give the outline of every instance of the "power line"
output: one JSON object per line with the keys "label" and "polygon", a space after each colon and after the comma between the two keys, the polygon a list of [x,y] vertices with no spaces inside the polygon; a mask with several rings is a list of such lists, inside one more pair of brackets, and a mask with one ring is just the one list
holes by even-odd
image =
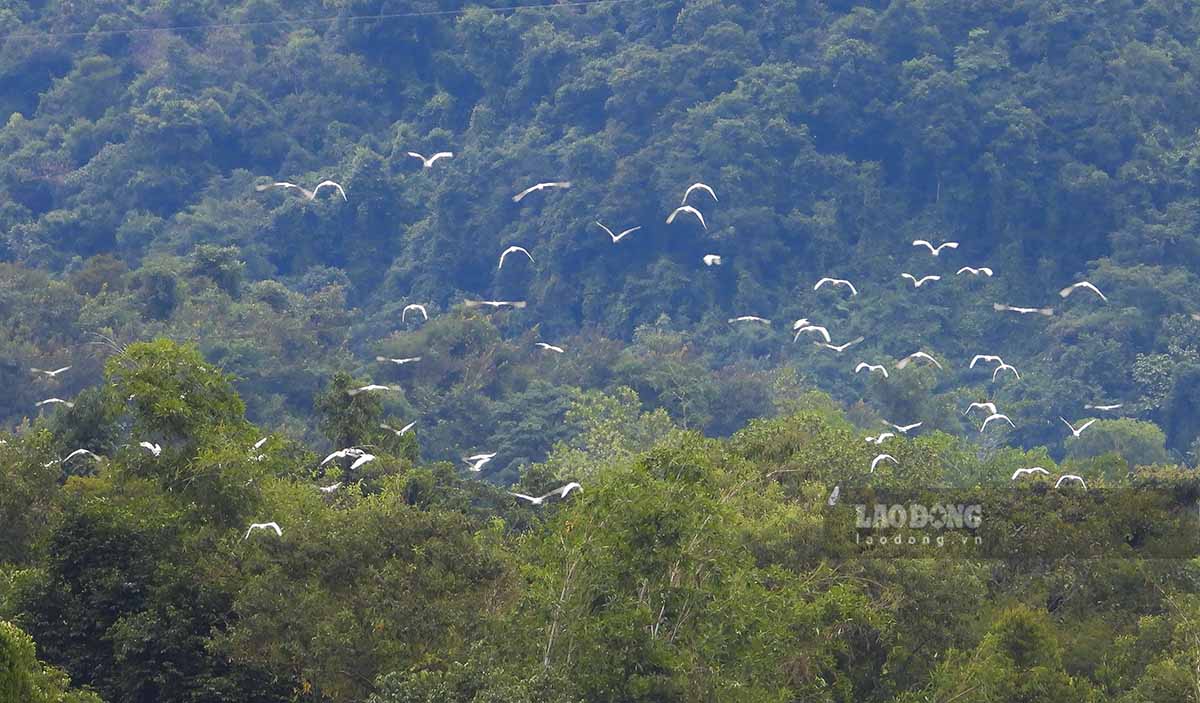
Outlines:
{"label": "power line", "polygon": [[228,29],[331,24],[339,22],[360,22],[424,17],[460,15],[471,11],[494,12],[504,12],[528,10],[538,10],[628,3],[636,0],[579,0],[572,2],[562,2],[492,8],[480,7],[434,11],[395,13],[383,13],[372,15],[333,16],[317,18],[272,20],[133,28],[125,29],[77,31],[71,32],[47,32],[17,33],[0,36],[0,41],[12,39],[67,38],[76,37],[145,34],[159,32],[176,32],[211,29]]}

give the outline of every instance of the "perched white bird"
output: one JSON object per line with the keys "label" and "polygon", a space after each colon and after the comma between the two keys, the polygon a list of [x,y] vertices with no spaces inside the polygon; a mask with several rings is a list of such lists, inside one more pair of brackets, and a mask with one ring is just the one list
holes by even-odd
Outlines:
{"label": "perched white bird", "polygon": [[481,471],[483,466],[492,460],[496,455],[496,453],[482,453],[463,458],[463,461],[467,463],[470,471],[477,472]]}
{"label": "perched white bird", "polygon": [[928,275],[924,276],[919,279],[910,273],[902,273],[900,277],[908,279],[912,282],[915,288],[919,288],[924,284],[928,282],[940,280],[941,277],[937,275]]}
{"label": "perched white bird", "polygon": [[1078,482],[1083,485],[1084,489],[1087,490],[1087,486],[1083,478],[1077,475],[1071,474],[1065,474],[1056,481],[1055,488],[1059,488],[1064,481],[1069,480],[1073,480]]}
{"label": "perched white bird", "polygon": [[525,248],[518,246],[510,246],[502,252],[500,256],[498,270],[501,269],[506,258],[510,254],[517,252],[525,254],[528,258],[530,262],[534,261],[531,255]]}
{"label": "perched white bird", "polygon": [[1048,471],[1041,467],[1032,467],[1030,468],[1019,468],[1011,476],[1010,480],[1015,480],[1020,476],[1025,475],[1029,475],[1037,473],[1048,476],[1050,475]]}
{"label": "perched white bird", "polygon": [[826,343],[831,343],[831,337],[826,327],[814,325],[808,325],[797,330],[794,337],[793,342],[797,341],[800,335],[806,332],[813,332],[823,337]]}
{"label": "perched white bird", "polygon": [[73,408],[75,403],[54,397],[55,398],[49,398],[35,403],[35,407],[40,407],[55,404],[62,404],[69,408]]}
{"label": "perched white bird", "polygon": [[524,500],[528,501],[533,505],[542,505],[546,499],[557,496],[559,499],[563,499],[573,490],[582,490],[582,486],[576,482],[571,482],[561,487],[553,490],[539,497],[535,497],[523,494],[513,492],[509,492],[509,494]]}
{"label": "perched white bird", "polygon": [[536,342],[535,345],[544,350],[559,353],[564,353],[565,350],[562,347],[553,345],[543,342]]}
{"label": "perched white bird", "polygon": [[407,155],[421,160],[423,164],[423,168],[428,169],[432,167],[437,160],[444,158],[451,158],[454,156],[453,152],[446,151],[442,152],[438,152],[427,158],[421,154],[409,151]]}
{"label": "perched white bird", "polygon": [[935,365],[939,370],[943,369],[942,365],[931,355],[922,351],[918,351],[911,354],[896,363],[895,368],[900,369],[904,368],[915,359],[923,359],[928,361]]}
{"label": "perched white bird", "polygon": [[408,311],[413,310],[420,313],[426,322],[428,319],[428,315],[425,306],[422,304],[407,304],[402,310],[402,323],[406,321],[406,316]]}
{"label": "perched white bird", "polygon": [[342,486],[342,482],[336,482],[336,483],[323,487],[315,487],[321,492],[327,494],[331,494],[338,490]]}
{"label": "perched white bird", "polygon": [[888,422],[888,424],[894,428],[899,432],[906,435],[910,431],[919,427],[923,425],[923,422],[919,422],[903,426]]}
{"label": "perched white bird", "polygon": [[1098,288],[1088,281],[1080,281],[1064,288],[1059,291],[1059,295],[1063,298],[1067,297],[1077,289],[1083,288],[1092,291],[1104,301],[1108,302],[1107,298]]}
{"label": "perched white bird", "polygon": [[869,436],[865,437],[865,440],[876,445],[880,445],[885,440],[897,436],[893,433],[889,432],[883,432],[876,436]]}
{"label": "perched white bird", "polygon": [[31,368],[30,371],[35,374],[41,374],[48,378],[54,378],[72,368],[73,366],[69,365],[55,370],[44,370],[36,368]]}
{"label": "perched white bird", "polygon": [[912,241],[912,247],[923,246],[927,247],[933,256],[939,256],[942,248],[957,249],[960,244],[957,242],[946,242],[939,244],[936,248],[928,241],[921,239]]}
{"label": "perched white bird", "polygon": [[814,286],[813,291],[820,289],[825,283],[829,283],[835,286],[843,286],[848,287],[851,292],[852,296],[856,296],[858,293],[855,287],[848,280],[825,277],[820,279]]}
{"label": "perched white bird", "polygon": [[97,461],[101,459],[101,457],[94,453],[86,449],[76,449],[61,460],[61,463],[65,463],[70,461],[77,456],[87,456]]}
{"label": "perched white bird", "polygon": [[330,180],[324,180],[317,185],[312,191],[308,190],[298,185],[288,182],[276,182],[268,184],[261,184],[256,186],[256,190],[260,192],[273,188],[278,188],[293,189],[300,193],[306,200],[312,201],[323,187],[331,187],[336,188],[346,202],[348,199],[342,186],[334,181]]}
{"label": "perched white bird", "polygon": [[840,495],[840,486],[835,486],[827,500],[827,505],[832,506],[836,505]]}
{"label": "perched white bird", "polygon": [[693,191],[698,190],[702,190],[708,193],[712,197],[714,201],[719,201],[713,189],[709,186],[701,182],[697,182],[689,186],[686,190],[682,200],[681,201],[681,205],[686,205],[688,198]]}
{"label": "perched white bird", "polygon": [[333,460],[350,457],[360,458],[367,455],[363,450],[353,447],[334,451],[321,462],[320,466],[323,466]]}
{"label": "perched white bird", "polygon": [[258,450],[268,441],[269,437],[264,437],[259,440],[252,446],[253,450]]}
{"label": "perched white bird", "polygon": [[379,427],[392,432],[397,436],[402,436],[411,430],[417,423],[417,421],[413,421],[398,430],[382,423]]}
{"label": "perched white bird", "polygon": [[898,464],[897,460],[890,454],[883,453],[876,456],[872,461],[870,467],[870,471],[873,472],[881,461],[886,459],[890,461],[894,464]]}
{"label": "perched white bird", "polygon": [[598,221],[594,223],[604,230],[611,238],[614,245],[621,240],[621,239],[630,234],[641,229],[643,227],[639,226],[627,229],[618,234],[614,234],[611,229],[610,229]]}
{"label": "perched white bird", "polygon": [[251,524],[245,535],[244,540],[248,538],[252,531],[259,529],[269,529],[274,530],[278,537],[282,537],[282,531],[278,524],[274,522],[269,522],[267,523],[255,523]]}
{"label": "perched white bird", "polygon": [[972,410],[979,408],[985,410],[990,414],[997,414],[997,409],[995,403],[991,402],[972,402],[963,413],[964,416]]}
{"label": "perched white bird", "polygon": [[350,470],[354,470],[365,464],[375,460],[376,456],[368,453],[364,453],[356,459],[350,466]]}
{"label": "perched white bird", "polygon": [[527,301],[488,301],[464,300],[463,303],[466,307],[471,308],[487,306],[496,309],[507,307],[511,307],[517,309],[525,308],[527,305]]}
{"label": "perched white bird", "polygon": [[707,226],[701,212],[691,206],[685,205],[675,209],[668,217],[666,221],[667,224],[672,224],[675,219],[680,213],[684,213],[694,215],[699,221],[704,229],[707,230]]}
{"label": "perched white bird", "polygon": [[528,195],[534,192],[549,188],[557,188],[568,189],[572,185],[570,181],[560,181],[556,182],[546,182],[538,183],[524,190],[512,197],[513,202],[519,202]]}
{"label": "perched white bird", "polygon": [[147,449],[155,457],[159,457],[162,451],[162,449],[160,445],[156,443],[152,443],[147,441],[139,442],[139,447]]}
{"label": "perched white bird", "polygon": [[1095,419],[1091,419],[1084,423],[1079,428],[1075,428],[1071,423],[1060,416],[1060,420],[1067,425],[1075,438],[1078,438],[1083,431],[1092,424],[1098,420]]}
{"label": "perched white bird", "polygon": [[348,390],[347,394],[352,397],[364,392],[381,391],[400,391],[400,386],[393,386],[374,384],[370,384],[365,386]]}
{"label": "perched white bird", "polygon": [[1007,415],[997,413],[993,413],[986,418],[981,426],[980,431],[982,433],[990,422],[994,420],[1002,420],[1009,423],[1011,427],[1015,428],[1015,425]]}
{"label": "perched white bird", "polygon": [[843,352],[851,346],[855,345],[864,341],[865,337],[860,336],[841,345],[837,345],[827,342],[814,342],[815,345],[821,347],[829,349],[839,353]]}
{"label": "perched white bird", "polygon": [[963,266],[956,273],[956,275],[960,275],[964,273],[968,273],[972,275],[983,275],[989,277],[993,276],[993,269],[986,267],[982,267],[976,268],[968,266]]}
{"label": "perched white bird", "polygon": [[1039,308],[1019,307],[996,303],[992,307],[997,311],[1006,311],[1015,312],[1021,314],[1039,314],[1045,316],[1052,316],[1054,313],[1053,308],[1049,307]]}
{"label": "perched white bird", "polygon": [[1018,370],[1013,366],[1005,363],[1001,363],[994,369],[992,378],[993,382],[996,380],[999,373],[1006,370],[1013,373],[1017,380],[1020,380],[1020,376]]}
{"label": "perched white bird", "polygon": [[1105,411],[1117,409],[1122,407],[1122,404],[1117,404],[1097,405],[1089,404],[1085,404],[1084,409],[1093,409]]}
{"label": "perched white bird", "polygon": [[702,257],[703,262],[706,266],[721,265],[722,261],[722,257],[720,255],[712,254],[707,254]]}
{"label": "perched white bird", "polygon": [[768,319],[751,315],[745,315],[743,316],[735,317],[728,320],[730,324],[737,322],[756,322],[770,325],[771,321]]}
{"label": "perched white bird", "polygon": [[875,371],[881,372],[884,377],[887,378],[889,374],[886,368],[882,365],[875,365],[864,362],[860,362],[855,368],[855,373],[858,373],[864,369],[868,370],[868,373]]}
{"label": "perched white bird", "polygon": [[975,355],[970,362],[969,368],[974,368],[975,364],[980,361],[987,362],[997,362],[1001,364],[1004,363],[1001,357],[994,355]]}
{"label": "perched white bird", "polygon": [[419,356],[417,357],[391,358],[390,357],[376,356],[376,362],[389,362],[398,365],[403,365],[419,361],[423,358]]}

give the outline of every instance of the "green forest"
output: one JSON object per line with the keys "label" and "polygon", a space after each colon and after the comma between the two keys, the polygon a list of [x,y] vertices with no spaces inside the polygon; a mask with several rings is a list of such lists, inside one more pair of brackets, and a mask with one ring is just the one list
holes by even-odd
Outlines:
{"label": "green forest", "polygon": [[[1186,0],[778,0],[594,0],[538,4],[373,0],[0,0],[0,703],[610,703],[644,701],[811,703],[1200,703],[1200,170],[1200,5]],[[978,507],[977,520],[918,525],[916,511]],[[882,506],[907,506],[905,520],[863,521]]]}

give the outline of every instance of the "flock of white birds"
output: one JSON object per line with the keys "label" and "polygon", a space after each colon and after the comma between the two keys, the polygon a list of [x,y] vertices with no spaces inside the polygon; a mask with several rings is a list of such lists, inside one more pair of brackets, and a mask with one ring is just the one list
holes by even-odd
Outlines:
{"label": "flock of white birds", "polygon": [[[828,328],[801,318],[793,322],[793,344],[806,334],[818,337],[813,344],[840,354],[865,340],[861,336],[836,345]],[[696,182],[686,188],[680,204],[666,217],[666,225],[674,224],[681,215],[693,218],[707,232],[707,225],[703,213],[688,201],[694,193],[704,193],[714,202],[719,202],[715,189],[704,183]],[[258,192],[276,189],[293,192],[311,202],[325,188],[334,190],[347,202],[348,198],[342,185],[327,178],[310,190],[294,183],[279,181],[255,185]],[[336,460],[352,459],[349,469],[353,471],[377,458],[360,447],[348,447],[332,452],[320,463],[322,467]],[[1017,427],[1010,417],[997,411],[994,401],[971,402],[963,415],[979,410],[987,412],[978,431],[983,434],[992,422]],[[1001,373],[1008,372],[1017,380],[1021,379],[1017,369],[996,355],[978,354],[970,360],[969,369],[981,362],[994,364],[991,381],[996,382]],[[512,496],[536,506],[542,505],[550,498],[564,499],[574,490],[582,490],[580,483],[572,482],[538,497],[510,492]],[[519,203],[535,192],[571,188],[571,181],[548,181],[535,184],[512,196],[512,202]],[[916,351],[894,363],[892,368],[901,370],[916,360],[945,371],[942,363],[926,351]],[[843,288],[853,297],[860,292],[850,280],[822,276],[812,290]],[[923,238],[912,241],[912,247],[926,248],[931,256],[940,257],[944,251],[958,249],[960,242],[948,241],[935,244]],[[486,307],[494,309],[527,307],[526,301],[466,300],[462,303],[469,308]],[[1061,289],[1058,294],[1064,299],[1077,291],[1086,290],[1105,303],[1109,299],[1089,281],[1079,281]],[[1052,316],[1055,310],[1050,307],[1024,307],[993,303],[995,311]],[[462,458],[469,471],[478,473],[498,455],[484,452]],[[899,275],[917,289],[942,280],[941,274],[915,275],[904,271]],[[865,372],[889,378],[888,364],[859,361],[854,367],[854,374]],[[407,152],[408,156],[421,160],[423,169],[432,169],[438,160],[454,158],[454,152],[443,151],[428,157],[416,152]],[[373,392],[392,392],[401,390],[399,386],[372,383],[346,391],[349,396]],[[509,255],[522,254],[531,264],[535,259],[524,246],[512,245],[500,252],[497,269],[502,269]],[[614,245],[643,228],[639,225],[627,228],[618,233],[596,220]],[[961,266],[954,275],[993,277],[995,271],[988,267]],[[424,322],[430,318],[425,304],[413,303],[402,308],[401,323],[407,322],[408,313],[419,313]],[[749,323],[771,325],[770,319],[754,315],[742,315],[728,319],[729,324]],[[31,369],[32,373],[48,380],[56,379],[73,367],[67,366],[54,370]],[[1011,481],[1024,476],[1050,475],[1043,467],[1021,468],[1012,474]],[[270,530],[282,537],[282,530],[276,522],[251,524],[244,538],[256,530]],[[1064,418],[1060,418],[1076,439],[1097,419],[1089,419],[1077,427]],[[403,365],[420,361],[422,357],[394,358],[376,356],[376,362]],[[882,462],[900,463],[890,453],[880,453],[870,462],[870,473]],[[101,457],[85,449],[78,449],[57,462],[68,462],[82,455],[98,461]],[[73,408],[72,401],[52,397],[35,403],[38,408],[58,404]],[[878,446],[898,435],[882,431],[879,435],[865,437],[867,442]],[[702,257],[703,264],[710,267],[722,265],[722,255],[710,252]],[[887,423],[904,436],[924,424],[917,422],[905,425]],[[380,427],[402,437],[416,426],[414,420],[398,430],[385,424]],[[562,354],[566,351],[563,347],[545,342],[536,342],[536,346],[544,351]],[[160,445],[145,440],[139,444],[156,458],[163,452]],[[1120,408],[1122,404],[1086,404],[1085,409],[1108,411]],[[1056,489],[1066,481],[1075,481],[1087,488],[1081,477],[1067,473],[1057,479]],[[326,494],[334,493],[342,484],[338,482],[317,489]],[[830,506],[836,502],[840,488],[836,487],[829,501]],[[267,441],[265,437],[253,446],[256,451]]]}

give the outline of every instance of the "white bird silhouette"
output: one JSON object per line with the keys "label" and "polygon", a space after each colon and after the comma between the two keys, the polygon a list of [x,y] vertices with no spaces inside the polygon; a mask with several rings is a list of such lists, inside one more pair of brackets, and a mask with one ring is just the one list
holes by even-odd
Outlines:
{"label": "white bird silhouette", "polygon": [[993,276],[993,269],[986,267],[982,267],[976,268],[968,266],[963,266],[956,273],[956,275],[960,275],[965,272],[976,276],[981,274],[988,277]]}
{"label": "white bird silhouette", "polygon": [[559,353],[564,353],[565,351],[562,347],[553,345],[543,342],[537,342],[535,345],[544,350]]}
{"label": "white bird silhouette", "polygon": [[808,318],[800,318],[793,322],[792,329],[793,331],[797,331],[803,327],[808,326],[811,324]]}
{"label": "white bird silhouette", "polygon": [[980,431],[982,433],[990,422],[994,420],[1003,420],[1009,423],[1011,427],[1015,428],[1015,425],[1007,415],[997,413],[993,413],[986,418],[981,426]]}
{"label": "white bird silhouette", "polygon": [[518,246],[510,246],[502,252],[499,261],[498,270],[501,269],[506,258],[510,253],[520,252],[526,255],[531,263],[534,261],[531,255],[525,248]]}
{"label": "white bird silhouette", "polygon": [[317,185],[312,191],[308,190],[298,185],[288,182],[276,182],[268,184],[261,184],[256,186],[256,190],[260,192],[273,188],[296,189],[307,201],[312,201],[323,187],[331,187],[336,188],[346,202],[348,199],[342,186],[334,181],[330,180],[324,180]]}
{"label": "white bird silhouette", "polygon": [[712,197],[714,201],[719,201],[713,189],[704,183],[698,182],[689,186],[686,190],[682,200],[681,201],[681,205],[686,205],[688,198],[693,191],[698,190],[702,190],[708,193]]}
{"label": "white bird silhouette", "polygon": [[535,497],[520,493],[508,492],[511,495],[530,502],[533,505],[542,505],[546,499],[556,496],[560,499],[564,499],[573,490],[582,490],[582,486],[576,482],[571,482],[561,487],[553,490],[539,497]]}
{"label": "white bird silhouette", "polygon": [[840,486],[835,486],[827,500],[827,505],[832,506],[836,505],[840,495]]}
{"label": "white bird silhouette", "polygon": [[364,453],[356,459],[350,466],[350,470],[354,470],[365,464],[375,460],[376,456],[368,453]]}
{"label": "white bird silhouette", "polygon": [[721,265],[722,261],[722,257],[720,255],[712,254],[708,254],[701,257],[706,266]]}
{"label": "white bird silhouette", "polygon": [[868,370],[868,373],[875,371],[881,372],[884,377],[887,378],[889,374],[886,368],[882,365],[875,365],[864,362],[860,362],[855,368],[855,373],[857,373],[864,369]]}
{"label": "white bird silhouette", "polygon": [[512,197],[513,202],[519,202],[528,195],[534,192],[549,188],[557,188],[568,189],[572,185],[570,181],[560,181],[556,182],[545,182],[536,184],[526,189]]}
{"label": "white bird silhouette", "polygon": [[972,410],[979,408],[987,411],[991,414],[997,414],[997,409],[995,403],[991,402],[972,402],[962,414],[967,415]]}
{"label": "white bird silhouette", "polygon": [[347,394],[352,397],[364,392],[381,391],[400,391],[400,386],[394,386],[375,384],[369,384],[365,386],[348,390]]}
{"label": "white bird silhouette", "polygon": [[1088,281],[1080,281],[1064,288],[1059,291],[1059,295],[1063,298],[1067,297],[1077,289],[1083,288],[1091,291],[1100,297],[1103,301],[1108,302],[1107,298],[1098,288]]}
{"label": "white bird silhouette", "polygon": [[743,316],[735,317],[728,320],[730,324],[737,322],[756,322],[770,325],[771,321],[768,319],[751,315],[745,315]]}
{"label": "white bird silhouette", "polygon": [[841,345],[833,345],[832,343],[824,342],[814,342],[815,345],[821,347],[829,349],[839,353],[843,352],[851,346],[855,345],[864,341],[865,337],[860,336]]}
{"label": "white bird silhouette", "polygon": [[421,160],[423,164],[423,168],[428,169],[432,167],[437,160],[444,158],[451,158],[454,156],[453,152],[446,151],[438,152],[427,158],[420,153],[409,151],[407,155]]}
{"label": "white bird silhouette", "polygon": [[417,421],[413,421],[398,430],[382,423],[379,427],[392,432],[397,436],[402,436],[411,430],[417,423]]}
{"label": "white bird silhouette", "polygon": [[486,306],[495,309],[506,307],[511,307],[517,309],[525,308],[527,305],[527,301],[496,301],[490,300],[484,301],[468,300],[464,300],[463,303],[466,307],[471,308]]}
{"label": "white bird silhouette", "polygon": [[831,337],[826,327],[814,325],[808,325],[797,330],[794,336],[793,343],[797,341],[800,335],[806,332],[814,332],[823,337],[826,343],[831,343]]}
{"label": "white bird silhouette", "polygon": [[598,221],[594,223],[603,229],[610,237],[612,239],[612,243],[615,244],[627,235],[632,233],[641,229],[642,227],[638,226],[627,229],[618,234],[614,234],[613,231]]}
{"label": "white bird silhouette", "polygon": [[876,456],[872,461],[870,467],[870,471],[872,472],[876,469],[881,460],[890,460],[894,464],[898,464],[897,460],[890,454],[883,453]]}
{"label": "white bird silhouette", "polygon": [[268,441],[269,437],[263,437],[254,444],[252,448],[254,450],[258,450]]}
{"label": "white bird silhouette", "polygon": [[975,364],[980,361],[987,362],[997,362],[1001,364],[1004,363],[1001,357],[994,355],[975,355],[970,362],[969,368],[974,368]]}
{"label": "white bird silhouette", "polygon": [[1025,475],[1029,475],[1037,473],[1048,476],[1050,475],[1048,471],[1041,467],[1032,467],[1030,468],[1019,468],[1011,476],[1010,480],[1015,480],[1020,476]]}
{"label": "white bird silhouette", "polygon": [[30,371],[35,374],[41,374],[48,378],[54,378],[73,367],[70,365],[54,370],[44,370],[36,368],[31,368]]}
{"label": "white bird silhouette", "polygon": [[1068,421],[1064,418],[1060,416],[1060,420],[1069,427],[1074,437],[1078,438],[1083,431],[1092,424],[1098,420],[1095,419],[1091,419],[1084,423],[1077,429]]}
{"label": "white bird silhouette", "polygon": [[342,486],[342,482],[336,482],[336,483],[323,487],[317,486],[316,488],[322,493],[327,494],[331,494],[338,490]]}
{"label": "white bird silhouette", "polygon": [[835,286],[844,286],[850,289],[852,296],[855,296],[859,293],[850,281],[843,279],[837,279],[826,277],[820,279],[814,286],[813,291],[820,289],[825,283],[829,283]]}
{"label": "white bird silhouette", "polygon": [[147,441],[139,442],[139,447],[147,449],[155,457],[159,457],[162,451],[162,449],[160,445],[156,443],[152,443]]}
{"label": "white bird silhouette", "polygon": [[1077,475],[1071,474],[1065,474],[1058,479],[1055,484],[1055,489],[1059,488],[1064,481],[1069,480],[1073,480],[1078,482],[1083,485],[1084,489],[1087,490],[1087,486],[1083,478]]}
{"label": "white bird silhouette", "polygon": [[908,432],[923,425],[923,422],[919,422],[903,426],[888,422],[886,424],[890,425],[902,434],[907,435]]}
{"label": "white bird silhouette", "polygon": [[360,458],[369,455],[364,451],[354,447],[350,447],[333,452],[326,457],[319,466],[323,466],[335,459],[350,457]]}
{"label": "white bird silhouette", "polygon": [[496,453],[482,453],[463,458],[463,461],[467,463],[470,471],[477,472],[481,471],[483,466],[492,460],[496,455]]}
{"label": "white bird silhouette", "polygon": [[1119,403],[1117,404],[1097,405],[1089,404],[1085,404],[1084,407],[1086,409],[1093,409],[1105,411],[1117,409],[1123,406]]}
{"label": "white bird silhouette", "polygon": [[691,206],[685,205],[675,209],[668,217],[666,221],[667,224],[672,224],[675,219],[680,213],[684,213],[694,215],[700,222],[705,230],[707,230],[707,226],[701,212]]}
{"label": "white bird silhouette", "polygon": [[876,445],[880,445],[885,440],[897,436],[893,433],[889,432],[882,432],[876,436],[869,436],[865,437],[865,440]]}
{"label": "white bird silhouette", "polygon": [[1021,314],[1031,314],[1035,313],[1045,316],[1052,316],[1054,313],[1053,308],[1049,307],[1040,308],[1020,307],[1012,306],[998,303],[994,303],[993,308],[997,311],[1006,311],[1015,312]]}
{"label": "white bird silhouette", "polygon": [[[394,358],[378,356],[375,358],[377,362],[389,362],[398,365],[403,365],[419,361],[423,358],[419,356],[415,357]],[[389,387],[388,390],[395,390]]]}
{"label": "white bird silhouette", "polygon": [[426,322],[428,319],[428,315],[425,306],[422,304],[407,304],[402,311],[402,323],[406,321],[406,316],[408,311],[413,310],[421,313],[422,317]]}
{"label": "white bird silhouette", "polygon": [[53,397],[35,403],[35,407],[41,407],[54,404],[62,404],[69,408],[73,408],[75,404],[65,400]]}
{"label": "white bird silhouette", "polygon": [[897,362],[895,366],[898,370],[904,368],[915,359],[923,359],[928,361],[935,365],[939,370],[943,369],[942,365],[931,355],[922,351],[918,351],[911,354]]}
{"label": "white bird silhouette", "polygon": [[999,373],[1006,370],[1011,371],[1015,376],[1017,380],[1020,380],[1020,376],[1018,370],[1013,366],[1005,363],[1001,363],[994,369],[992,379],[995,382]]}
{"label": "white bird silhouette", "polygon": [[99,461],[101,457],[94,453],[86,449],[80,449],[75,450],[59,461],[65,463],[70,461],[77,456],[88,456],[95,460]]}
{"label": "white bird silhouette", "polygon": [[919,279],[910,273],[902,273],[900,277],[908,279],[912,282],[915,288],[918,288],[927,282],[936,281],[940,280],[941,277],[937,275],[928,275],[924,276]]}
{"label": "white bird silhouette", "polygon": [[922,239],[913,240],[912,244],[914,247],[921,246],[927,247],[933,256],[939,256],[942,249],[944,248],[957,249],[960,243],[956,242],[946,242],[942,243],[935,248],[930,242]]}
{"label": "white bird silhouette", "polygon": [[269,522],[267,523],[255,523],[251,524],[244,537],[244,540],[248,538],[252,531],[259,529],[269,529],[274,530],[278,537],[282,537],[282,531],[278,524],[274,522]]}

